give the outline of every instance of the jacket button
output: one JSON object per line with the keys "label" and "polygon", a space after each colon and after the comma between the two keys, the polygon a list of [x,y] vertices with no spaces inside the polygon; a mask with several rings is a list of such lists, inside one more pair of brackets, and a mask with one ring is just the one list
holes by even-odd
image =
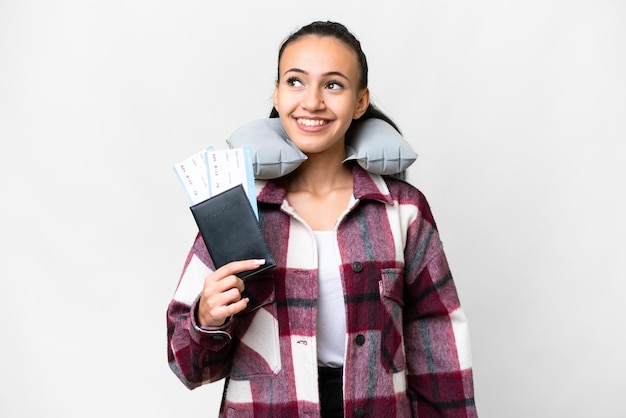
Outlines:
{"label": "jacket button", "polygon": [[363,270],[363,266],[361,262],[353,262],[351,266],[353,271],[359,273],[357,272],[361,272]]}
{"label": "jacket button", "polygon": [[364,344],[365,343],[365,339],[364,335],[360,334],[358,334],[355,338],[355,343],[360,346]]}
{"label": "jacket button", "polygon": [[362,407],[357,407],[354,411],[354,416],[357,417],[363,417],[365,415],[364,411]]}

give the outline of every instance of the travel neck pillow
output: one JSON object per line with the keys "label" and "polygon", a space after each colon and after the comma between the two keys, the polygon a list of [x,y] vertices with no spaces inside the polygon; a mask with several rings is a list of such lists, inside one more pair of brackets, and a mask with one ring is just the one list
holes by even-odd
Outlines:
{"label": "travel neck pillow", "polygon": [[[392,175],[400,173],[407,169],[416,159],[417,155],[406,140],[388,123],[380,119],[372,118],[361,121],[355,121],[349,132],[350,136],[346,138],[346,153],[347,157],[344,162],[354,160],[367,171],[377,174],[386,175]],[[226,141],[230,148],[248,147],[253,157],[254,175],[256,179],[271,179],[281,177],[295,170],[307,157],[289,138],[281,123],[280,118],[264,118],[247,123],[235,130]]]}

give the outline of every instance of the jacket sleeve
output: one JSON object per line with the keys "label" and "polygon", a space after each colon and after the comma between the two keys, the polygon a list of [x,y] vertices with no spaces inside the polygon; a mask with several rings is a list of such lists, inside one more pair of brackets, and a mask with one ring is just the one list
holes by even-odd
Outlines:
{"label": "jacket sleeve", "polygon": [[231,332],[234,319],[232,318],[221,327],[201,328],[196,321],[197,304],[203,287],[205,277],[212,271],[212,264],[200,235],[198,235],[186,260],[175,294],[167,309],[167,349],[169,366],[176,375],[189,389],[193,389],[205,383],[216,381],[229,374],[230,366],[229,354],[232,346]]}
{"label": "jacket sleeve", "polygon": [[424,197],[420,195],[419,214],[410,226],[405,249],[405,291],[404,330],[408,387],[413,416],[422,418],[427,417],[472,418],[477,416],[474,399],[473,380],[468,325],[459,301],[456,289],[430,209]]}

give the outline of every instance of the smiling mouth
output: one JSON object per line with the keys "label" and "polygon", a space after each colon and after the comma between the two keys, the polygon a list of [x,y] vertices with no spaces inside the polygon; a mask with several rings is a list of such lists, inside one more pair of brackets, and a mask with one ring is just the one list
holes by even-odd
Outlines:
{"label": "smiling mouth", "polygon": [[299,118],[295,120],[298,124],[309,127],[320,126],[322,126],[328,124],[328,121],[319,119],[309,119]]}

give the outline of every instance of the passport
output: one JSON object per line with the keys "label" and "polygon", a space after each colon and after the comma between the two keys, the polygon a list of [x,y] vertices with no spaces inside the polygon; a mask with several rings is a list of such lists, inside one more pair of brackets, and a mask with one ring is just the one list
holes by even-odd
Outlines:
{"label": "passport", "polygon": [[236,275],[243,279],[252,275],[276,266],[276,262],[268,246],[242,183],[189,207],[192,213],[208,251],[216,268],[220,267],[232,261],[251,259],[265,259],[265,264],[254,270],[249,270]]}

